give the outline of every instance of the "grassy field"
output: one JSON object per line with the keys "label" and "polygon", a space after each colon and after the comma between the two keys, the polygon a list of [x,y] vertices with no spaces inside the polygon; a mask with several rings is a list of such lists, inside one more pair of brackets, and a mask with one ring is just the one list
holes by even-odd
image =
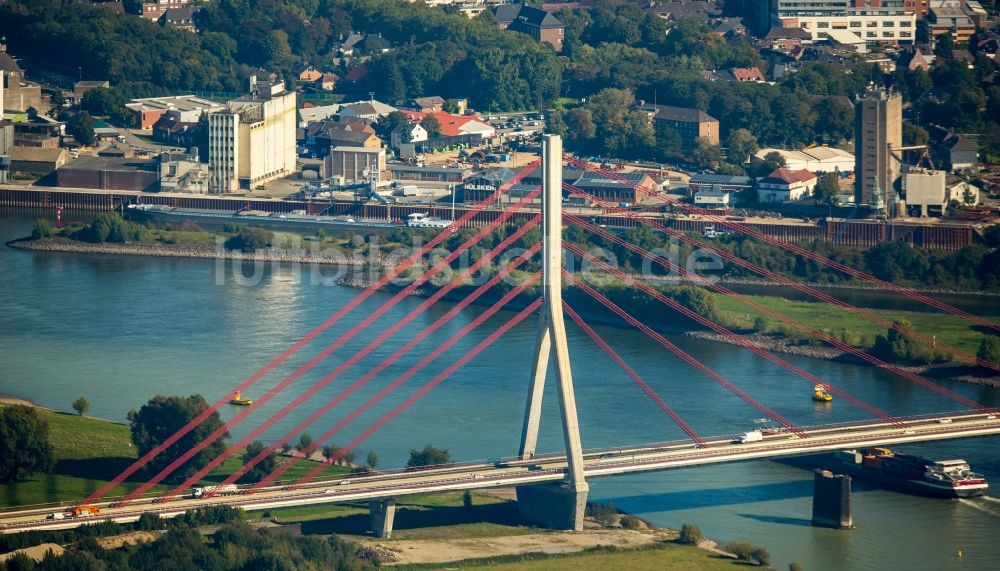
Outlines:
{"label": "grassy field", "polygon": [[[483,493],[472,493],[473,503],[471,509],[464,506],[462,492],[407,496],[398,499],[392,537],[399,540],[448,539],[511,536],[543,532],[538,528],[521,525],[514,502]],[[269,515],[283,522],[302,522],[304,533],[334,534],[352,536],[367,536],[370,524],[367,504],[362,502],[298,507],[267,511]],[[265,512],[251,512],[251,517],[260,516]]]}
{"label": "grassy field", "polygon": [[[762,306],[781,313],[798,322],[828,333],[839,339],[843,331],[863,345],[872,341],[876,335],[885,334],[887,327],[872,322],[830,304],[788,300],[783,298],[760,296],[747,296]],[[867,309],[872,313],[889,321],[904,319],[911,321],[919,333],[934,337],[939,341],[973,354],[977,351],[983,334],[979,328],[960,318],[940,313],[893,310]],[[716,307],[725,321],[733,326],[751,328],[759,312],[738,301],[722,295],[715,295]],[[769,322],[769,328],[775,328],[779,322],[765,317]]]}
{"label": "grassy field", "polygon": [[574,571],[580,569],[627,569],[631,571],[659,571],[665,569],[675,569],[689,571],[710,571],[746,568],[747,565],[691,547],[670,543],[659,543],[645,548],[624,550],[614,549],[599,549],[570,554],[544,554],[536,553],[519,556],[511,556],[434,564],[400,565],[393,567],[402,570],[419,570],[473,568],[487,567],[504,571]]}
{"label": "grassy field", "polygon": [[[38,473],[27,479],[13,484],[0,486],[0,507],[31,505],[79,500],[102,486],[124,470],[138,456],[131,444],[128,425],[42,409],[38,409],[49,422],[56,463],[51,473]],[[203,480],[204,485],[220,482],[242,465],[239,453],[224,462]],[[303,476],[318,464],[310,461],[301,461],[284,474],[282,479],[294,479]],[[140,480],[129,480],[110,491],[109,497],[124,495],[142,484]],[[323,474],[328,476],[348,473],[348,468],[332,467]],[[163,492],[172,488],[158,484],[151,491]]]}

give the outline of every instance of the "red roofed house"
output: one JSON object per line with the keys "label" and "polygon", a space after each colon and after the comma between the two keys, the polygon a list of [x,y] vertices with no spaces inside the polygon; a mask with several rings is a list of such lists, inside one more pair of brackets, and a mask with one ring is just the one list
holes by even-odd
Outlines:
{"label": "red roofed house", "polygon": [[368,69],[364,66],[361,66],[350,69],[344,79],[349,82],[357,82],[366,77],[368,73]]}
{"label": "red roofed house", "polygon": [[765,78],[759,68],[755,67],[750,67],[748,68],[733,68],[729,70],[735,81],[742,82],[756,82],[761,83],[765,82]]}
{"label": "red roofed house", "polygon": [[495,127],[482,121],[475,116],[453,115],[443,111],[437,111],[432,113],[421,114],[412,112],[407,112],[408,119],[420,117],[417,121],[422,122],[425,117],[432,116],[441,124],[441,137],[452,137],[477,136],[483,139],[493,137],[496,133]]}
{"label": "red roofed house", "polygon": [[806,170],[791,171],[784,168],[778,168],[759,181],[758,192],[758,198],[760,202],[792,202],[811,196],[818,179],[814,174]]}

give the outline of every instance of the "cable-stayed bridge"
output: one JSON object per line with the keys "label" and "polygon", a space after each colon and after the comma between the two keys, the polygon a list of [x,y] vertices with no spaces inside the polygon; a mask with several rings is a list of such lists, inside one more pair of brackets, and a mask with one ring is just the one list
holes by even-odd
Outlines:
{"label": "cable-stayed bridge", "polygon": [[[427,267],[407,285],[285,377],[226,423],[122,498],[105,497],[117,485],[142,473],[151,460],[171,447],[229,401],[223,398],[77,505],[98,507],[99,515],[47,519],[63,507],[43,506],[0,511],[0,531],[69,527],[105,519],[130,522],[146,512],[169,516],[212,504],[261,509],[305,504],[370,500],[375,531],[384,535],[391,530],[396,497],[436,491],[515,486],[524,519],[559,528],[580,529],[590,478],[766,458],[776,458],[858,447],[1000,434],[998,411],[779,313],[583,219],[562,213],[563,194],[580,197],[685,243],[718,253],[724,260],[921,341],[932,341],[925,335],[712,247],[711,243],[674,230],[562,182],[563,163],[590,169],[588,164],[563,157],[560,138],[547,135],[542,162],[543,183],[451,251],[428,262],[426,258],[478,212],[473,209],[399,263],[319,325],[232,390],[244,393],[407,270]],[[494,344],[503,334],[529,318],[537,319],[538,333],[529,379],[519,453],[516,458],[333,478],[323,476],[325,470]],[[561,243],[565,224],[576,225],[693,282],[730,297],[800,332],[956,402],[964,410],[921,417],[894,416],[772,353],[664,295],[640,278],[625,274],[574,245]],[[872,420],[840,425],[805,427],[794,424],[773,407],[704,364],[563,267],[564,250],[580,258],[692,320],[781,367],[803,383],[826,386],[837,399],[866,412]],[[611,314],[632,325],[696,371],[712,380],[777,424],[756,442],[701,435],[562,298],[564,278]],[[564,314],[569,316],[622,370],[690,439],[682,441],[585,451],[581,442]],[[290,459],[255,484],[236,488],[233,484],[269,455],[322,418],[337,421],[303,451],[308,456],[419,374],[428,364],[444,356],[450,364],[385,413],[329,458],[295,483],[279,480],[299,459]],[[544,238],[501,263],[496,273],[420,332],[410,334],[407,341],[327,402],[318,402],[320,391],[385,345],[435,303],[540,226]],[[501,226],[541,196],[542,210],[394,323],[384,328],[364,347],[339,362],[333,354]],[[735,232],[741,232],[853,277],[900,294],[994,332],[1000,325],[905,288],[900,288],[796,245],[774,240],[742,225],[691,206],[675,203]],[[502,281],[508,286],[499,299],[451,336],[435,335],[435,348],[353,410],[331,412],[374,379],[385,380],[392,366]],[[296,396],[271,416],[257,423],[239,442],[164,494],[150,494],[152,488],[283,391]],[[309,415],[201,497],[191,497],[191,487],[291,413],[309,410]],[[550,369],[554,369],[565,453],[541,454],[536,450],[544,391]],[[507,306],[516,306],[516,313],[478,344],[457,357],[449,350]],[[933,339],[934,346],[958,360],[1000,372],[1000,366]],[[485,209],[538,164],[534,162],[477,206]],[[327,361],[337,362],[333,370],[308,387],[301,377]],[[523,270],[527,263],[541,255],[541,271]],[[628,179],[600,170],[607,179],[626,184]]]}

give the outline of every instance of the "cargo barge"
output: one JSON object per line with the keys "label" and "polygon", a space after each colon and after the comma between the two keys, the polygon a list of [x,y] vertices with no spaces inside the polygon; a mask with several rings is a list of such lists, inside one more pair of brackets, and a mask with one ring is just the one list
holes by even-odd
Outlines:
{"label": "cargo barge", "polygon": [[932,460],[883,448],[856,449],[798,459],[794,464],[823,468],[880,484],[886,487],[928,496],[948,498],[966,498],[984,495],[988,489],[988,483],[983,475],[973,472],[966,460]]}
{"label": "cargo barge", "polygon": [[331,216],[323,215],[311,215],[301,211],[286,213],[278,213],[247,209],[235,211],[196,209],[144,204],[130,204],[124,210],[125,218],[141,222],[150,221],[160,223],[178,224],[191,223],[204,227],[220,229],[226,225],[239,225],[291,231],[314,231],[321,228],[332,232],[364,230],[369,231],[390,231],[407,225],[403,220],[388,221],[384,220],[356,219],[346,215]]}

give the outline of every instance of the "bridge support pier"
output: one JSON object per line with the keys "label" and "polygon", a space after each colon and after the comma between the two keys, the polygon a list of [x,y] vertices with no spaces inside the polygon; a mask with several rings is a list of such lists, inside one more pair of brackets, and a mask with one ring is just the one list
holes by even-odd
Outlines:
{"label": "bridge support pier", "polygon": [[575,487],[568,482],[558,483],[518,486],[516,492],[519,515],[523,521],[551,529],[582,531],[589,486],[585,483]]}
{"label": "bridge support pier", "polygon": [[391,536],[396,508],[396,501],[393,497],[389,499],[370,501],[369,504],[371,530],[376,537],[388,539]]}
{"label": "bridge support pier", "polygon": [[835,474],[827,470],[815,470],[812,518],[811,525],[819,527],[829,527],[837,529],[853,529],[853,523],[851,503],[851,476],[846,474]]}

